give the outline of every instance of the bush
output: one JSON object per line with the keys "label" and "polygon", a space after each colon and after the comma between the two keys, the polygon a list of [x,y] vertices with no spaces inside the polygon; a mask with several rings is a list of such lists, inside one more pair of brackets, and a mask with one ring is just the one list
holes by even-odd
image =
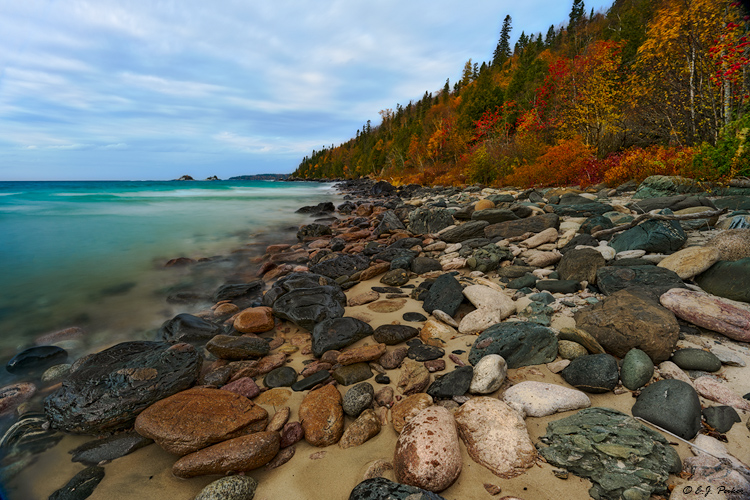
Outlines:
{"label": "bush", "polygon": [[750,144],[748,144],[748,135],[750,131],[750,112],[738,120],[730,123],[722,130],[715,146],[705,143],[695,155],[692,167],[692,176],[703,180],[725,180],[740,176],[750,176]]}
{"label": "bush", "polygon": [[597,166],[593,148],[583,143],[580,137],[576,136],[574,138],[560,141],[557,145],[550,147],[532,163],[527,166],[516,168],[515,172],[505,178],[503,182],[507,185],[530,186],[539,186],[587,184],[599,181],[591,179],[593,173],[595,177],[600,177]]}
{"label": "bush", "polygon": [[610,185],[618,185],[631,180],[639,182],[652,175],[679,175],[692,177],[691,172],[693,168],[693,159],[695,152],[694,148],[663,146],[651,146],[645,149],[636,147],[625,151],[611,155],[604,160],[602,171],[604,171],[604,182]]}

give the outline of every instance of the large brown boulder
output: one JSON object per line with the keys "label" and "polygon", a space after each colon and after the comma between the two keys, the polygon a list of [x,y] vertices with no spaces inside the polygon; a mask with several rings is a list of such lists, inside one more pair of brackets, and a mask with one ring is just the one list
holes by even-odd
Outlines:
{"label": "large brown boulder", "polygon": [[668,359],[678,340],[679,326],[674,314],[650,299],[648,295],[630,289],[616,292],[602,301],[589,307],[584,308],[575,313],[576,326],[592,335],[608,353],[621,358],[632,348],[640,349],[648,354],[654,363],[659,363]]}
{"label": "large brown boulder", "polygon": [[136,420],[135,429],[140,435],[152,439],[168,452],[179,455],[186,455],[213,444],[246,434],[263,430],[268,420],[267,411],[241,395],[225,390],[196,387],[176,394],[152,405],[141,413]]}
{"label": "large brown boulder", "polygon": [[337,443],[343,434],[344,426],[344,417],[341,394],[335,386],[327,385],[309,393],[303,400],[299,408],[299,415],[304,431],[306,441],[314,446],[323,447]]}
{"label": "large brown boulder", "polygon": [[182,478],[188,478],[202,475],[244,472],[256,469],[270,462],[279,451],[280,436],[278,432],[270,432],[266,431],[239,437],[213,445],[185,456],[178,460],[173,466],[172,471],[175,476]]}

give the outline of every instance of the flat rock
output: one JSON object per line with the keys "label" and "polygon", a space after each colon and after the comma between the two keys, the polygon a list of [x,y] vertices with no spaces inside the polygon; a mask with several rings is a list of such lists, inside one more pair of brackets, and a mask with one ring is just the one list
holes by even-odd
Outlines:
{"label": "flat rock", "polygon": [[660,299],[661,304],[677,316],[695,325],[715,331],[735,340],[746,342],[750,341],[750,309],[726,299],[690,290],[680,289],[672,289],[662,295]]}
{"label": "flat rock", "polygon": [[726,405],[731,406],[739,410],[750,411],[750,402],[733,391],[728,385],[721,382],[710,376],[702,376],[694,380],[695,389],[699,395],[707,399]]}
{"label": "flat rock", "polygon": [[206,345],[206,349],[218,358],[230,360],[238,360],[252,358],[257,358],[267,355],[270,349],[268,342],[260,337],[253,337],[222,335],[215,335]]}
{"label": "flat rock", "polygon": [[714,406],[703,409],[702,413],[707,423],[719,433],[726,433],[733,427],[734,423],[738,423],[741,422],[741,418],[735,409],[731,406]]}
{"label": "flat rock", "polygon": [[517,368],[525,366],[552,362],[557,356],[557,337],[553,330],[533,323],[513,322],[507,322],[494,325],[478,336],[469,353],[469,362],[475,366],[481,358],[489,354],[498,354],[505,359],[509,368]]}
{"label": "flat rock", "polygon": [[159,342],[136,341],[122,343],[88,357],[78,365],[63,382],[61,388],[44,399],[44,411],[53,426],[71,433],[96,434],[126,428],[132,424],[140,412],[154,403],[190,387],[197,378],[200,368],[200,356],[190,344],[170,344]]}
{"label": "flat rock", "polygon": [[436,309],[440,310],[446,313],[450,316],[454,316],[463,300],[463,288],[453,275],[449,274],[443,274],[434,281],[427,294],[422,308],[429,313]]}
{"label": "flat rock", "polygon": [[419,335],[419,330],[414,327],[406,325],[398,325],[384,324],[375,329],[372,334],[375,341],[387,345],[395,345],[406,341]]}
{"label": "flat rock", "polygon": [[619,357],[624,357],[631,348],[638,348],[647,353],[655,364],[668,359],[677,342],[679,331],[679,326],[674,314],[652,301],[641,297],[628,290],[622,290],[598,303],[581,309],[574,314],[577,327],[593,336],[607,352]]}
{"label": "flat rock", "polygon": [[25,349],[14,356],[6,365],[6,370],[10,373],[19,375],[33,373],[37,372],[40,373],[52,366],[63,363],[67,360],[68,354],[66,350],[60,347],[50,345],[48,346],[36,346]]}
{"label": "flat rock", "polygon": [[619,380],[619,374],[617,362],[615,358],[608,354],[593,354],[574,358],[567,367],[562,370],[561,374],[565,381],[578,389],[591,393],[603,393],[613,390],[616,386]]}
{"label": "flat rock", "polygon": [[462,459],[455,419],[448,409],[437,406],[432,406],[423,410],[406,424],[398,438],[395,449],[393,463],[395,476],[398,482],[437,492],[444,490],[456,481],[462,470]]}
{"label": "flat rock", "polygon": [[419,332],[419,338],[426,344],[434,346],[443,347],[453,338],[459,334],[454,328],[434,319],[427,319]]}
{"label": "flat rock", "polygon": [[160,328],[158,332],[158,338],[169,343],[190,343],[196,345],[201,345],[205,343],[216,335],[220,333],[220,327],[204,319],[188,314],[184,313],[178,315],[164,323]]}
{"label": "flat rock", "polygon": [[271,461],[278,452],[280,440],[279,433],[263,431],[231,439],[200,450],[185,456],[176,461],[172,468],[172,473],[179,478],[189,478],[203,475],[218,474],[226,474],[230,472],[246,472],[259,468]]}
{"label": "flat rock", "polygon": [[632,409],[633,416],[637,416],[657,425],[685,439],[691,440],[701,428],[701,407],[697,392],[692,386],[679,380],[666,379],[654,382],[642,390]]}
{"label": "flat rock", "polygon": [[240,395],[228,391],[197,387],[176,394],[155,403],[141,413],[136,420],[135,429],[140,435],[155,441],[166,451],[178,455],[185,455],[218,442],[237,437],[253,429],[257,431],[264,429],[268,418],[266,410]]}
{"label": "flat rock", "polygon": [[592,406],[589,398],[584,392],[568,388],[560,385],[535,381],[523,381],[507,389],[502,397],[503,401],[516,410],[523,416],[541,417],[560,412],[574,410]]}
{"label": "flat rock", "polygon": [[75,462],[79,462],[87,466],[97,465],[104,461],[111,461],[131,453],[154,442],[151,439],[143,437],[135,432],[130,431],[125,433],[119,433],[108,437],[87,442],[77,447],[69,452],[72,456],[71,461]]}
{"label": "flat rock", "polygon": [[512,299],[502,292],[483,285],[471,285],[464,288],[462,294],[478,309],[483,309],[496,311],[500,318],[502,320],[515,313],[515,304]]}
{"label": "flat rock", "polygon": [[703,349],[691,348],[684,348],[676,350],[672,355],[671,361],[683,370],[698,370],[708,372],[715,372],[721,369],[721,361],[712,353]]}
{"label": "flat rock", "polygon": [[439,234],[440,239],[448,243],[458,243],[469,239],[481,237],[485,236],[485,228],[489,226],[488,221],[476,220],[474,221],[470,221],[445,230]]}
{"label": "flat rock", "polygon": [[607,266],[600,268],[597,272],[597,285],[604,295],[612,295],[620,290],[636,287],[647,289],[655,299],[667,291],[674,288],[685,288],[684,284],[677,274],[671,270],[651,265],[641,265],[637,266]]}
{"label": "flat rock", "polygon": [[368,364],[363,362],[358,363],[337,367],[332,374],[333,378],[341,385],[346,386],[352,385],[370,378],[374,375],[373,374]]}
{"label": "flat rock", "polygon": [[427,394],[419,392],[406,397],[392,407],[391,412],[391,421],[395,431],[400,433],[405,425],[415,416],[420,413],[423,409],[433,405],[433,398]]}
{"label": "flat rock", "polygon": [[557,269],[561,279],[566,280],[586,281],[590,283],[596,283],[597,273],[598,269],[605,266],[606,262],[603,256],[597,251],[591,248],[584,248],[579,250],[574,249],[566,252],[558,264]]}
{"label": "flat rock", "polygon": [[91,466],[78,473],[62,488],[52,493],[49,498],[51,500],[82,500],[89,497],[93,493],[95,489],[105,476],[105,471],[103,467],[95,466]]}
{"label": "flat rock", "polygon": [[644,250],[651,253],[666,253],[678,251],[686,243],[687,237],[678,220],[662,221],[650,219],[613,237],[609,244],[618,252],[629,250]]}
{"label": "flat rock", "polygon": [[430,383],[430,373],[423,363],[416,362],[410,359],[406,361],[402,367],[400,377],[397,386],[401,388],[404,395],[410,395],[424,391]]}
{"label": "flat rock", "polygon": [[254,307],[245,309],[235,316],[233,323],[234,329],[242,333],[260,333],[272,330],[274,327],[274,319],[272,309],[268,307]]}
{"label": "flat rock", "polygon": [[436,346],[424,344],[420,342],[411,344],[407,351],[407,357],[416,361],[420,361],[421,362],[434,360],[443,357],[445,353],[443,348]]}
{"label": "flat rock", "polygon": [[436,399],[444,399],[451,398],[455,396],[463,396],[469,389],[473,375],[473,367],[469,365],[465,366],[457,367],[454,370],[436,379],[427,389],[427,394]]}
{"label": "flat rock", "polygon": [[329,286],[318,286],[320,287],[295,289],[279,297],[273,304],[273,311],[276,316],[290,321],[298,326],[311,332],[317,324],[327,319],[339,318],[344,315],[346,302],[346,298],[340,288]]}
{"label": "flat rock", "polygon": [[344,416],[342,404],[342,397],[339,391],[331,385],[326,385],[319,389],[310,392],[303,400],[299,408],[299,417],[305,432],[305,440],[313,446],[324,447],[337,443],[343,434],[344,424]]}
{"label": "flat rock", "polygon": [[329,257],[323,258],[316,264],[309,266],[310,272],[322,275],[334,279],[344,276],[350,276],[355,273],[369,268],[369,259],[363,256],[346,254],[334,253]]}
{"label": "flat rock", "polygon": [[502,222],[487,226],[484,230],[484,236],[491,239],[496,238],[504,239],[519,236],[529,232],[534,233],[539,233],[547,229],[552,227],[556,229],[559,228],[560,220],[558,215],[550,213],[541,215],[529,217],[521,219]]}
{"label": "flat rock", "polygon": [[358,319],[350,317],[342,317],[340,318],[332,318],[319,323],[312,329],[312,350],[314,356],[319,357],[329,350],[340,350],[374,333],[370,325]]}
{"label": "flat rock", "polygon": [[668,269],[676,273],[683,280],[689,279],[704,272],[720,259],[720,252],[717,248],[709,246],[691,246],[678,251],[668,256],[656,265],[656,266]]}
{"label": "flat rock", "polygon": [[508,479],[519,475],[534,465],[537,456],[535,447],[531,441],[525,423],[519,414],[502,401],[488,397],[477,397],[465,402],[455,414],[460,436],[464,443],[471,458],[501,478]]}

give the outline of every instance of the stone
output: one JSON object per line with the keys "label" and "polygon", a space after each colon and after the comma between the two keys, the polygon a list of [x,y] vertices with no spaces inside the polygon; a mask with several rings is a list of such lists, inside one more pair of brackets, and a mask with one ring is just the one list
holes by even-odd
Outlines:
{"label": "stone", "polygon": [[341,385],[346,386],[352,385],[370,378],[374,375],[367,363],[362,362],[356,363],[339,367],[334,370],[332,374],[333,378]]}
{"label": "stone", "polygon": [[424,344],[420,342],[411,344],[407,351],[407,357],[408,357],[414,360],[423,362],[441,358],[445,353],[441,347]]}
{"label": "stone", "polygon": [[461,366],[456,368],[452,371],[438,378],[428,387],[427,392],[433,399],[448,399],[457,396],[463,396],[469,389],[473,375],[473,366]]}
{"label": "stone", "polygon": [[289,366],[281,366],[283,367],[276,368],[267,373],[264,378],[264,384],[267,388],[286,387],[291,387],[297,380],[298,375],[295,369]]}
{"label": "stone", "polygon": [[654,382],[643,389],[637,399],[631,411],[634,416],[642,418],[663,428],[684,439],[691,440],[701,428],[701,407],[698,393],[691,385],[679,380],[665,379]]}
{"label": "stone", "polygon": [[273,416],[270,420],[265,430],[270,431],[280,431],[288,421],[291,413],[291,409],[287,406],[282,407],[277,409]]}
{"label": "stone", "polygon": [[200,450],[185,456],[176,461],[172,468],[172,472],[176,477],[185,479],[202,475],[219,474],[226,474],[230,472],[246,472],[259,468],[271,461],[280,449],[280,438],[278,432],[263,431],[231,439]]}
{"label": "stone", "polygon": [[739,303],[722,298],[690,290],[680,289],[673,289],[663,294],[659,299],[662,305],[677,316],[695,325],[715,331],[735,340],[746,342],[750,341],[750,310]]}
{"label": "stone", "polygon": [[256,480],[249,476],[243,476],[237,475],[235,476],[230,476],[219,479],[209,484],[200,491],[194,500],[253,500],[258,484]]}
{"label": "stone", "polygon": [[679,380],[686,383],[691,386],[693,386],[692,381],[687,374],[676,365],[669,361],[664,361],[658,365],[659,375],[664,379],[674,379]]}
{"label": "stone", "polygon": [[597,215],[601,215],[611,210],[611,206],[607,204],[591,201],[586,202],[566,205],[562,203],[558,205],[550,205],[554,212],[554,213],[560,216],[577,217],[591,217]]}
{"label": "stone", "polygon": [[339,318],[344,315],[346,302],[346,298],[340,288],[329,286],[317,286],[319,287],[295,289],[286,293],[273,302],[273,311],[275,316],[285,319],[311,332],[317,324],[328,319]]}
{"label": "stone", "polygon": [[[360,273],[359,281],[366,281],[370,279],[374,278],[390,270],[390,263],[386,262],[382,262],[380,263],[376,263],[371,265]],[[350,299],[350,305],[352,305],[351,302],[352,299]]]}
{"label": "stone", "polygon": [[408,283],[409,279],[408,273],[405,269],[398,268],[392,269],[387,272],[381,277],[380,282],[386,285],[395,287],[399,287]]}
{"label": "stone", "polygon": [[427,321],[428,318],[422,314],[417,312],[407,312],[402,315],[402,319],[405,321],[412,322],[423,322]]}
{"label": "stone", "polygon": [[548,463],[565,469],[583,478],[590,479],[593,485],[588,494],[593,498],[608,499],[648,499],[652,493],[658,495],[669,495],[667,483],[670,475],[680,472],[681,464],[679,456],[662,435],[640,423],[628,415],[609,408],[594,407],[581,410],[575,414],[549,423],[545,435],[540,438],[540,454]]}
{"label": "stone", "polygon": [[578,292],[582,287],[581,283],[577,280],[550,280],[546,279],[536,281],[535,286],[538,290],[553,293],[569,294]]}
{"label": "stone", "polygon": [[484,230],[484,236],[491,239],[495,238],[504,239],[520,236],[528,232],[535,233],[539,233],[549,228],[559,228],[560,220],[558,215],[549,213],[516,220],[507,221],[494,224],[487,226]]}
{"label": "stone", "polygon": [[267,341],[258,337],[253,337],[222,335],[215,335],[206,345],[206,349],[217,358],[231,360],[238,360],[261,357],[269,353],[270,348]]}
{"label": "stone", "polygon": [[696,283],[705,291],[711,294],[731,300],[750,303],[750,257],[732,261],[719,261],[714,264],[708,269],[695,278]]}
{"label": "stone", "polygon": [[345,366],[348,365],[378,360],[386,351],[386,345],[383,343],[372,345],[367,345],[349,348],[340,354],[337,358],[338,363]]}
{"label": "stone", "polygon": [[605,266],[606,262],[603,256],[595,250],[590,248],[585,248],[578,250],[567,251],[558,264],[557,270],[562,280],[569,280],[586,281],[593,284],[596,283],[597,273],[598,269]]}
{"label": "stone", "polygon": [[409,213],[407,229],[415,235],[431,234],[435,234],[446,228],[452,226],[455,222],[449,210],[441,208],[431,208],[421,207]]}
{"label": "stone", "polygon": [[12,414],[18,406],[32,398],[36,391],[36,387],[33,383],[27,382],[20,382],[0,388],[0,416]]}
{"label": "stone", "polygon": [[622,363],[620,376],[623,386],[630,390],[635,391],[646,385],[651,379],[654,373],[654,365],[650,357],[643,351],[633,347],[625,356]]}
{"label": "stone", "polygon": [[509,479],[523,473],[535,463],[537,454],[522,417],[505,403],[497,399],[483,396],[474,398],[464,403],[455,415],[461,439],[466,446],[469,456],[476,462],[485,467],[500,478]]}
{"label": "stone", "polygon": [[382,477],[375,477],[364,480],[355,487],[350,494],[349,500],[381,500],[385,499],[392,500],[444,500],[443,497],[435,493],[412,486],[394,482]]}
{"label": "stone", "polygon": [[637,348],[646,352],[655,364],[668,359],[678,340],[679,326],[674,314],[650,300],[641,297],[628,290],[620,290],[599,303],[579,309],[574,315],[577,327],[589,333],[607,352],[619,357],[624,357],[630,349]]}
{"label": "stone", "polygon": [[109,462],[133,452],[154,442],[132,431],[131,432],[121,433],[87,442],[77,447],[69,452],[72,456],[71,461],[81,463],[87,466],[93,466],[105,461]]}
{"label": "stone", "polygon": [[330,371],[323,369],[295,382],[291,387],[292,391],[298,392],[311,389],[317,385],[322,383],[328,380],[331,376]]}
{"label": "stone", "polygon": [[497,354],[488,354],[480,359],[475,365],[472,378],[469,389],[472,394],[489,394],[498,390],[505,379],[507,372],[507,364],[504,358]]}
{"label": "stone", "polygon": [[399,433],[403,430],[403,428],[410,420],[424,409],[433,405],[433,400],[431,396],[421,392],[409,396],[398,402],[391,408],[391,420],[395,431]]}
{"label": "stone", "polygon": [[671,270],[651,265],[640,265],[638,266],[607,266],[600,268],[597,272],[597,285],[604,295],[612,295],[618,291],[634,287],[640,287],[649,290],[655,299],[672,288],[685,288],[683,281]]}
{"label": "stone", "polygon": [[340,350],[374,333],[370,325],[358,319],[350,317],[342,317],[325,320],[315,325],[312,331],[312,350],[314,356],[319,357],[329,350]]}
{"label": "stone", "polygon": [[464,288],[462,294],[478,309],[482,309],[493,310],[497,312],[501,320],[505,319],[509,316],[515,313],[515,304],[512,299],[502,292],[483,285],[471,285]]}
{"label": "stone", "polygon": [[299,408],[299,417],[305,432],[305,440],[313,446],[324,447],[337,443],[343,434],[344,420],[341,394],[336,388],[330,385],[326,385],[319,389],[310,392],[303,400]]}
{"label": "stone", "polygon": [[707,399],[745,411],[750,411],[750,402],[734,392],[728,385],[723,383],[711,376],[702,376],[695,379],[694,383],[695,389],[699,395]]}
{"label": "stone", "polygon": [[44,399],[44,411],[52,426],[72,433],[97,434],[130,427],[141,411],[157,401],[189,388],[197,378],[200,368],[200,356],[190,344],[171,345],[161,342],[136,341],[122,343],[87,357],[75,367],[59,389]]}
{"label": "stone", "polygon": [[598,343],[596,339],[584,330],[577,328],[562,328],[558,334],[559,340],[568,340],[583,345],[589,353],[596,354],[605,353],[604,348]]}
{"label": "stone", "polygon": [[514,279],[509,282],[507,286],[510,289],[517,289],[530,288],[535,287],[538,280],[536,276],[530,273],[528,273],[520,277]]}
{"label": "stone", "polygon": [[233,323],[234,329],[242,333],[260,333],[272,330],[274,327],[274,320],[271,307],[254,307],[242,310],[234,319]]}
{"label": "stone", "polygon": [[363,271],[369,267],[369,259],[363,256],[338,253],[333,253],[328,256],[326,256],[315,264],[309,266],[310,272],[334,279],[344,276],[350,276],[358,272]]}
{"label": "stone", "polygon": [[614,227],[614,223],[611,219],[604,215],[596,215],[588,218],[581,224],[580,229],[581,234],[592,234],[598,231],[603,230],[610,229]]}
{"label": "stone", "polygon": [[344,432],[341,439],[338,444],[343,449],[361,445],[379,433],[381,429],[381,425],[380,421],[372,409],[365,409],[356,419]]}
{"label": "stone", "polygon": [[424,324],[419,332],[419,338],[426,344],[439,347],[443,347],[453,338],[458,335],[458,332],[453,328],[439,321],[433,319],[429,319]]}
{"label": "stone", "polygon": [[490,224],[494,224],[506,221],[517,220],[520,218],[513,211],[507,208],[487,208],[489,209],[476,210],[472,213],[471,218],[473,220],[479,220],[488,222]]}
{"label": "stone", "polygon": [[511,252],[506,248],[502,248],[493,244],[489,244],[474,250],[466,261],[466,265],[473,271],[477,271],[487,273],[498,268],[502,261],[512,260],[513,256]]}
{"label": "stone", "polygon": [[167,452],[178,455],[185,455],[218,442],[234,438],[251,430],[264,430],[268,417],[266,410],[240,395],[231,392],[208,388],[196,387],[176,394],[155,403],[141,413],[135,421],[135,429],[140,435],[155,441]]}
{"label": "stone", "polygon": [[384,212],[381,220],[374,232],[375,236],[380,236],[387,233],[393,233],[402,230],[406,229],[403,224],[392,210],[387,210],[389,211]]}
{"label": "stone", "polygon": [[402,348],[398,348],[391,351],[387,351],[379,360],[378,363],[384,368],[388,370],[396,369],[400,367],[402,362],[406,357],[408,348],[403,347]]}
{"label": "stone", "polygon": [[48,345],[50,346],[36,346],[25,349],[14,356],[6,365],[6,370],[10,373],[17,375],[35,373],[41,373],[48,368],[55,365],[63,363],[67,360],[68,354],[66,350],[60,347]]}
{"label": "stone", "polygon": [[442,266],[439,261],[431,258],[425,257],[415,257],[411,263],[411,271],[416,274],[420,275],[428,273],[434,271],[442,271]]}
{"label": "stone", "polygon": [[357,418],[363,411],[371,406],[374,398],[374,388],[369,382],[361,382],[348,389],[343,397],[342,404],[343,411],[350,417]]}
{"label": "stone", "polygon": [[[629,250],[644,250],[651,253],[668,253],[677,251],[685,244],[687,237],[679,222],[674,220],[664,221],[650,219],[613,237],[609,244],[613,248],[618,252]],[[671,211],[666,214],[671,215]]]}
{"label": "stone", "polygon": [[485,228],[489,226],[488,221],[478,220],[473,220],[442,231],[439,235],[440,239],[448,243],[459,243],[474,238],[483,237],[485,234]]}
{"label": "stone", "polygon": [[441,274],[435,281],[430,288],[427,294],[423,305],[423,309],[430,314],[434,309],[438,309],[446,313],[450,316],[454,316],[463,300],[463,288],[453,275],[449,274]]}
{"label": "stone", "polygon": [[589,398],[584,392],[568,388],[561,385],[534,381],[523,381],[507,389],[503,395],[502,400],[519,413],[523,419],[527,416],[536,417],[541,417],[560,412],[586,408],[592,405]]}
{"label": "stone", "polygon": [[638,186],[636,191],[633,196],[634,199],[645,199],[670,196],[687,193],[696,193],[702,191],[693,180],[677,176],[652,175],[643,180]]}
{"label": "stone", "polygon": [[475,366],[481,358],[489,354],[498,354],[505,359],[509,368],[514,368],[551,362],[557,357],[557,338],[553,330],[533,323],[511,322],[497,324],[489,328],[479,335],[471,348],[469,355],[469,362]]}
{"label": "stone", "polygon": [[403,429],[396,443],[393,462],[394,472],[398,482],[437,492],[444,490],[454,483],[462,469],[461,453],[455,419],[448,409],[437,406],[430,406],[411,419]]}
{"label": "stone", "polygon": [[280,448],[286,448],[291,446],[304,439],[304,429],[301,423],[296,421],[294,422],[289,422],[285,424],[280,432]]}
{"label": "stone", "polygon": [[713,406],[702,409],[702,413],[706,421],[706,423],[719,433],[724,433],[729,432],[735,423],[741,422],[741,419],[736,410],[731,406]]}
{"label": "stone", "polygon": [[619,374],[617,362],[614,357],[608,354],[593,354],[576,358],[560,373],[566,382],[580,390],[591,393],[603,393],[613,390],[616,386],[619,380]]}
{"label": "stone", "polygon": [[720,252],[717,248],[709,246],[693,246],[682,249],[667,257],[657,264],[658,267],[662,267],[670,270],[676,273],[683,280],[689,279],[704,272],[720,259]]}
{"label": "stone", "polygon": [[258,280],[248,283],[233,283],[220,286],[213,295],[212,298],[213,302],[220,302],[226,300],[233,300],[243,298],[257,297],[263,289],[264,284],[262,280]]}
{"label": "stone", "polygon": [[406,325],[398,325],[384,324],[375,329],[372,335],[375,341],[387,345],[395,345],[406,341],[419,335],[419,330],[414,327]]}
{"label": "stone", "polygon": [[160,328],[158,332],[158,338],[169,343],[178,343],[183,342],[198,345],[204,344],[216,335],[220,333],[220,327],[208,321],[193,315],[183,313],[178,315],[164,323]]}
{"label": "stone", "polygon": [[437,320],[447,325],[457,328],[458,324],[453,318],[453,317],[444,312],[439,309],[434,309],[431,314]]}
{"label": "stone", "polygon": [[424,364],[410,360],[407,360],[404,364],[401,371],[401,375],[397,385],[402,391],[404,395],[410,395],[424,391],[430,383],[430,374]]}
{"label": "stone", "polygon": [[444,359],[437,359],[424,362],[424,366],[427,368],[430,373],[433,373],[445,370],[446,364]]}
{"label": "stone", "polygon": [[458,331],[462,334],[477,334],[498,323],[500,323],[501,319],[500,312],[495,310],[487,309],[477,309],[463,317],[459,326]]}
{"label": "stone", "polygon": [[580,344],[576,342],[566,340],[562,340],[558,339],[558,354],[562,359],[571,360],[575,359],[579,357],[587,355],[588,351],[585,347]]}
{"label": "stone", "polygon": [[91,466],[78,473],[62,488],[52,493],[49,498],[51,500],[75,500],[88,498],[94,491],[105,475],[105,471],[103,467],[95,466]]}
{"label": "stone", "polygon": [[721,232],[707,242],[707,245],[716,248],[720,251],[720,260],[729,261],[734,261],[750,257],[750,229],[728,229]]}
{"label": "stone", "polygon": [[708,372],[715,372],[721,369],[721,362],[712,352],[701,349],[695,348],[684,348],[674,351],[670,360],[679,367],[684,370],[698,370]]}

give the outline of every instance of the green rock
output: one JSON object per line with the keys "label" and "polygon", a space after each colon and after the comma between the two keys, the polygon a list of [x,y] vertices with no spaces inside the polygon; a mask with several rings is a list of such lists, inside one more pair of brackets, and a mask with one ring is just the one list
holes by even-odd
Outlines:
{"label": "green rock", "polygon": [[671,361],[684,370],[697,370],[709,372],[715,372],[721,369],[721,362],[716,355],[708,351],[702,349],[692,348],[677,349],[672,355]]}
{"label": "green rock", "polygon": [[651,384],[642,390],[631,410],[633,415],[644,419],[669,431],[684,439],[692,439],[701,428],[701,404],[697,393],[691,385],[683,381],[672,379],[664,379]]}
{"label": "green rock", "polygon": [[746,257],[735,261],[729,261],[723,260],[716,263],[707,270],[694,279],[702,289],[711,294],[732,300],[746,302],[750,302],[750,257]]}
{"label": "green rock", "polygon": [[636,390],[642,387],[648,383],[653,375],[654,371],[654,365],[649,356],[643,351],[633,347],[626,355],[623,359],[620,376],[623,386],[631,390]]}
{"label": "green rock", "polygon": [[498,354],[506,360],[509,368],[515,368],[552,362],[557,357],[558,341],[554,331],[549,328],[534,323],[518,322],[506,322],[496,324],[487,329],[478,336],[469,353],[469,361],[473,366],[483,357],[490,354]]}

